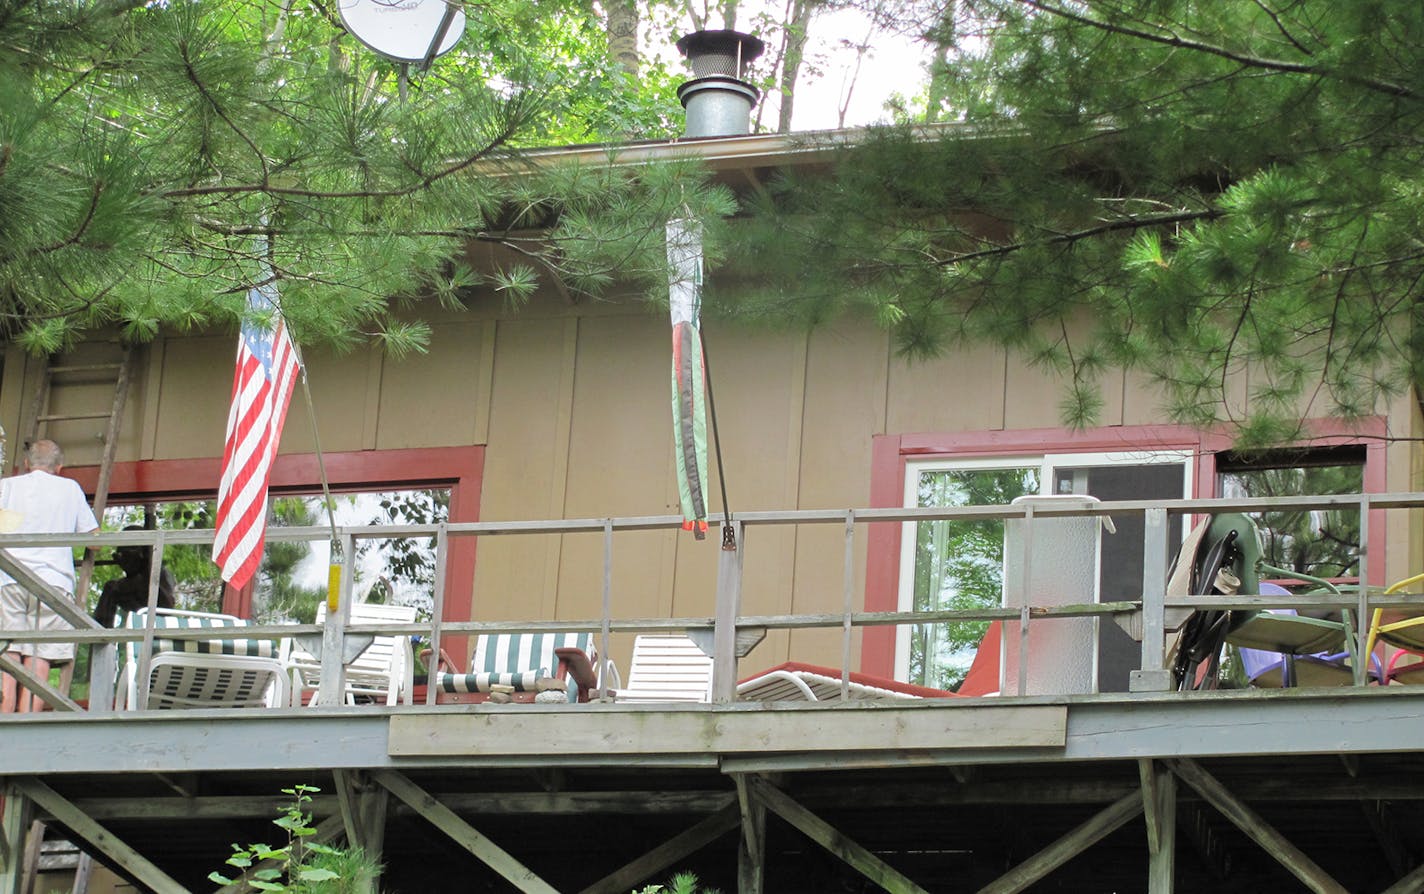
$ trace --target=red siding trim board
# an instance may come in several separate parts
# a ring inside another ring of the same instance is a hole
[[[322,456],[331,489],[338,492],[422,486],[447,486],[451,488],[450,522],[478,522],[485,447],[479,446],[448,447],[326,453]],[[110,503],[115,504],[152,500],[209,499],[215,497],[221,473],[221,457],[115,463],[111,472]],[[446,620],[469,620],[471,616],[476,544],[471,536],[450,539],[444,615]],[[316,454],[281,454],[275,460],[270,481],[271,492],[278,494],[312,493],[320,490],[320,472]],[[75,479],[91,496],[97,482],[98,466],[66,467],[66,475]],[[250,614],[250,594],[228,593],[223,607],[242,615]]]
[[[1225,433],[1200,431],[1186,426],[1152,425],[1091,428],[1080,432],[1057,428],[946,433],[917,433],[876,435],[872,443],[870,495],[872,508],[890,508],[902,506],[907,462],[918,460],[1024,456],[1058,453],[1110,452],[1141,450],[1190,450],[1196,458],[1193,498],[1217,497],[1217,454],[1230,450],[1231,440]],[[1297,446],[1316,447],[1356,444],[1366,447],[1364,487],[1369,494],[1386,491],[1387,418],[1379,416],[1348,423],[1335,420],[1309,420],[1306,425],[1308,435]],[[869,612],[894,611],[898,608],[902,524],[877,524],[869,528],[864,610]],[[865,629],[862,644],[862,671],[882,677],[893,677],[896,633],[894,626],[879,626]],[[1383,556],[1385,532],[1383,510],[1370,512],[1368,552],[1373,556]],[[1372,584],[1384,583],[1383,561],[1370,562],[1369,577]]]

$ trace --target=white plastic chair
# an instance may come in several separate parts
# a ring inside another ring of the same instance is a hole
[[[285,706],[290,699],[286,658],[287,640],[236,637],[234,628],[247,627],[248,621],[229,615],[157,608],[153,618],[154,637],[148,668],[147,697],[141,705],[139,671],[143,649],[141,640],[125,643],[115,703],[127,709],[244,708]],[[195,628],[214,629],[213,638],[177,638],[165,634],[169,631]],[[129,614],[125,625],[130,629],[144,629],[148,621],[146,608]]]
[[[636,636],[627,686],[616,690],[617,703],[643,703],[710,702],[713,678],[713,660],[685,635],[666,634]]]
[[[403,696],[406,704],[412,704],[414,665],[414,658],[410,635],[405,634],[393,635],[378,635],[345,667],[345,703],[352,704],[363,698],[395,705]],[[313,692],[309,705],[317,705],[321,674],[321,660],[310,652],[299,648],[293,651],[290,662],[293,672],[293,702],[299,705],[308,689]],[[351,605],[349,624],[413,624],[417,618],[417,609],[413,606],[365,603]],[[324,601],[318,608],[316,623],[324,623],[326,616],[326,607]]]

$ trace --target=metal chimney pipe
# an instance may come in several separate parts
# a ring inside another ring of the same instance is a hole
[[[744,135],[750,131],[751,111],[759,98],[759,90],[744,79],[748,65],[764,51],[764,43],[756,37],[732,30],[705,30],[686,35],[675,44],[687,58],[694,77],[677,87],[677,95],[685,110],[685,137]]]

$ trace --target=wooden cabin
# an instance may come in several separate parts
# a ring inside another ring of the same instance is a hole
[[[4,883],[16,887],[25,807],[142,891],[202,890],[236,842],[268,835],[282,787],[317,785],[313,812],[324,836],[357,840],[383,854],[386,891],[629,891],[688,868],[724,891],[1414,891],[1424,890],[1419,735],[1424,699],[1407,686],[1185,693],[1156,691],[1131,646],[1117,648],[1086,693],[819,704],[730,702],[668,706],[585,705],[361,706],[226,712],[49,713],[0,719],[0,771],[7,786]],[[429,353],[394,360],[372,345],[342,354],[309,348],[308,379],[328,478],[342,492],[449,487],[449,524],[619,519],[609,564],[600,530],[452,538],[440,618],[447,623],[554,622],[612,617],[612,658],[626,669],[635,632],[617,620],[711,618],[719,612],[719,490],[712,490],[713,534],[701,542],[679,528],[669,410],[667,319],[634,297],[579,303],[550,285],[516,311],[494,296],[473,296],[462,312],[420,307],[433,330]],[[913,610],[914,542],[899,511],[918,507],[918,483],[943,470],[1032,468],[1043,493],[1090,493],[1112,502],[1219,498],[1231,448],[1225,437],[1165,423],[1149,386],[1130,373],[1105,376],[1101,424],[1080,432],[1059,425],[1060,382],[990,344],[910,363],[869,319],[842,318],[808,331],[772,331],[709,320],[704,324],[721,444],[713,472],[741,529],[740,616],[821,616],[822,624],[774,624],[734,668],[739,679],[793,661],[913,684],[909,623],[844,626],[826,616]],[[215,495],[232,377],[233,332],[163,335],[132,351],[109,491],[111,504]],[[1310,447],[1359,467],[1362,491],[1381,499],[1366,510],[1367,582],[1383,586],[1424,567],[1418,503],[1424,423],[1417,394],[1405,394],[1353,428],[1319,418]],[[66,448],[70,473],[93,490],[116,376],[79,370],[124,360],[119,342],[99,336],[56,358],[35,358],[8,347],[0,380],[0,419],[14,452],[26,433],[44,431]],[[825,159],[781,135],[698,139],[637,148],[649,157],[698,154],[731,184]],[[316,433],[299,390],[287,421],[272,487],[279,493],[319,493]],[[1101,574],[1098,601],[1143,600],[1142,524],[1117,547],[1129,572]]]

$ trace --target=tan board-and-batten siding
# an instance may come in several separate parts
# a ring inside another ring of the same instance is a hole
[[[633,300],[573,303],[547,288],[522,309],[509,309],[496,294],[477,296],[463,314],[432,308],[430,351],[396,359],[368,344],[341,355],[315,345],[305,350],[323,449],[329,453],[485,445],[479,520],[663,515],[678,512],[670,431],[669,328],[663,314]],[[871,505],[872,439],[879,435],[921,432],[968,433],[1055,428],[1059,423],[1060,381],[993,346],[978,346],[913,364],[895,354],[888,334],[861,320],[843,319],[811,331],[777,331],[721,323],[710,313],[705,331],[729,501],[734,510],[850,508]],[[139,350],[117,455],[118,462],[220,457],[230,391],[236,333],[162,336]],[[473,615],[492,620],[598,617],[602,601],[602,538],[585,534],[485,538],[478,548]],[[843,598],[843,530],[837,525],[756,528],[747,536],[742,613],[839,612]],[[615,618],[711,616],[718,550],[715,535],[702,543],[676,529],[618,535],[612,567]],[[744,667],[752,671],[790,659],[839,665],[840,630],[773,631]],[[1154,393],[1137,378],[1112,371],[1103,378],[1104,426],[1159,424]],[[42,362],[9,348],[0,391],[0,421],[11,434],[27,430],[31,396]],[[74,467],[98,463],[100,447],[93,422],[64,422],[51,427]],[[282,453],[310,453],[315,445],[300,385],[283,434]],[[55,409],[107,402],[112,386],[56,383]],[[1412,446],[1391,447],[1390,489],[1416,490],[1420,476]],[[119,356],[117,342],[96,340],[78,345],[65,362],[93,362]],[[1389,409],[1391,430],[1418,433],[1418,408],[1403,397]],[[1390,524],[1402,558],[1388,560],[1402,572],[1419,549],[1409,529]],[[864,589],[867,525],[856,531],[855,588]],[[713,456],[711,504],[722,508]]]

